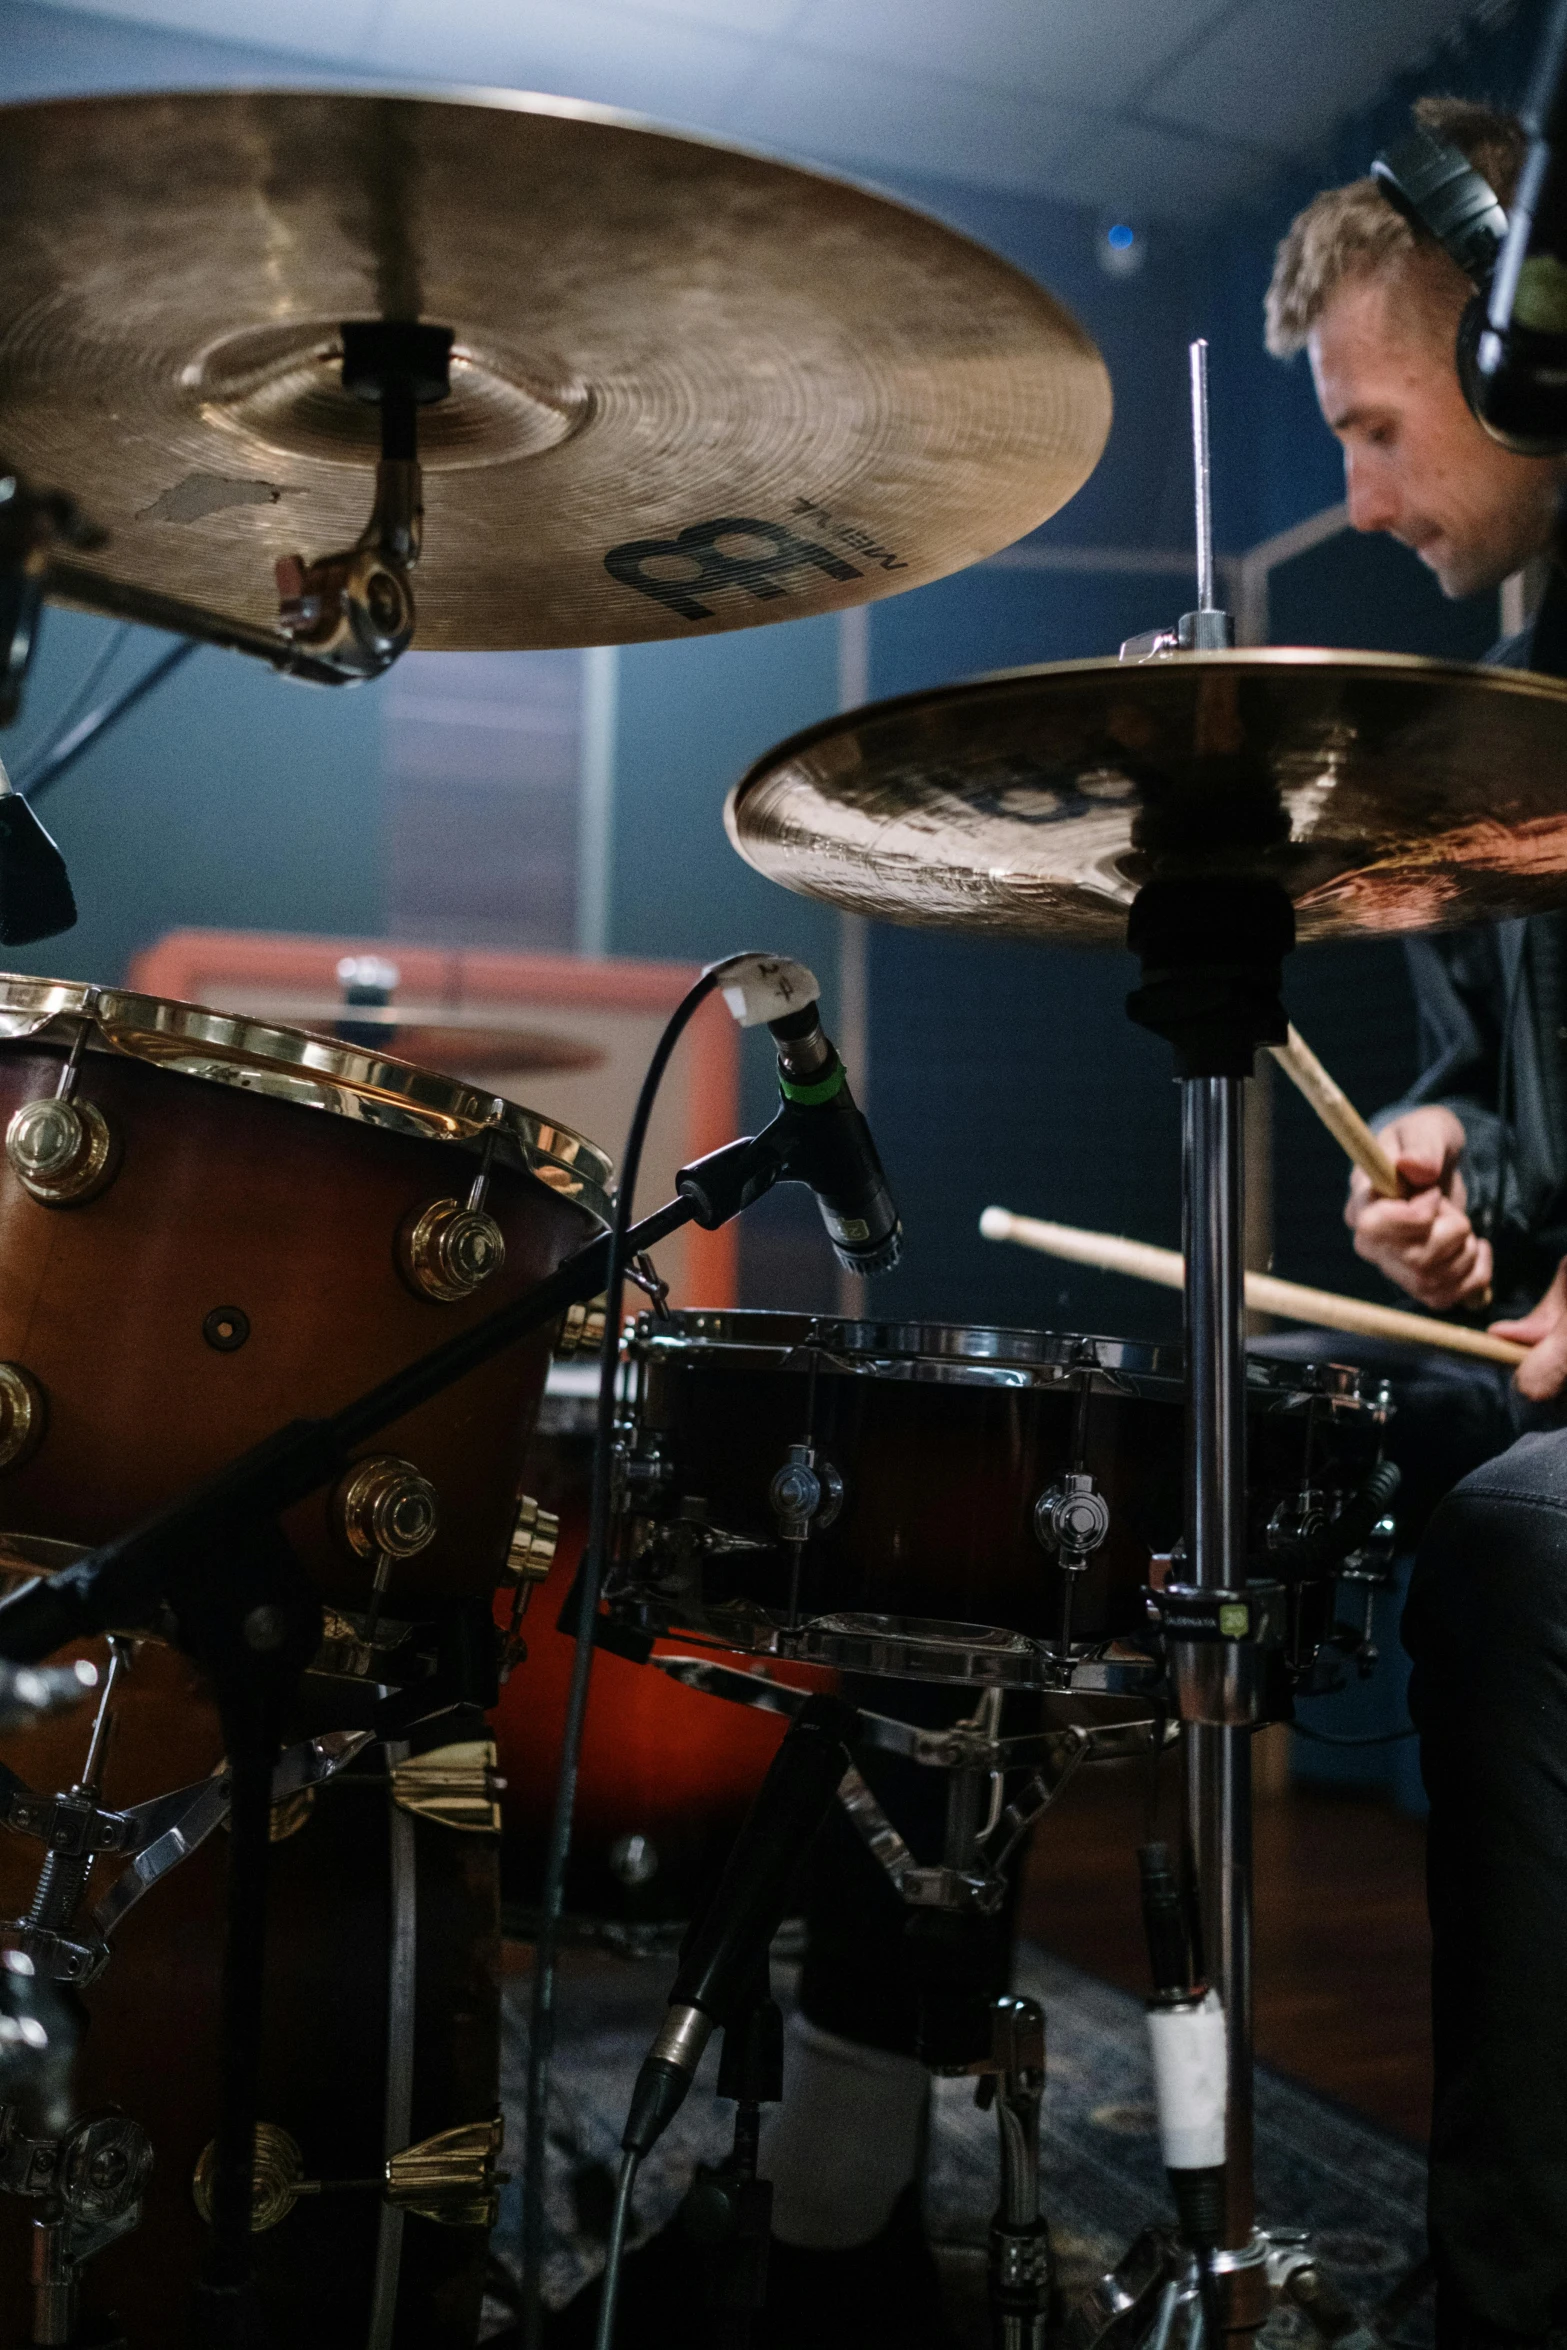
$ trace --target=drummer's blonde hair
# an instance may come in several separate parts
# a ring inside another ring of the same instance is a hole
[[[1413,227],[1380,190],[1376,181],[1369,177],[1321,193],[1298,214],[1278,247],[1265,302],[1265,342],[1271,354],[1286,359],[1300,350],[1330,300],[1347,281],[1401,273],[1417,281],[1414,289],[1432,308],[1432,296],[1445,313],[1460,307],[1467,280],[1431,237]],[[1435,96],[1417,100],[1413,110],[1417,123],[1461,151],[1490,184],[1505,207],[1513,200],[1527,139],[1516,116],[1469,100]]]

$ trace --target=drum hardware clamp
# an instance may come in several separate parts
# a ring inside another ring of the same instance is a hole
[[[379,2177],[307,2180],[302,2152],[287,2129],[265,2120],[256,2124],[251,2220],[252,2233],[265,2233],[285,2220],[302,2197],[342,2193],[377,2193],[392,2207],[450,2227],[493,2227],[498,2211],[498,2188],[507,2181],[494,2167],[503,2137],[503,2123],[497,2118],[452,2127],[389,2156]],[[199,2156],[192,2179],[192,2197],[203,2221],[212,2225],[216,2145],[210,2141]]]
[[[22,2128],[15,2106],[0,2107],[0,2192],[46,2206],[32,2221],[33,2340],[43,2344],[75,2341],[80,2272],[91,2259],[139,2225],[144,2193],[153,2169],[153,2150],[145,2130],[130,2117],[117,2113],[84,2114],[34,2136]]]
[[[80,1021],[54,1093],[23,1103],[13,1114],[6,1128],[5,1153],[14,1173],[30,1195],[42,1205],[59,1207],[84,1204],[108,1186],[118,1169],[117,1139],[103,1110],[93,1102],[77,1098],[81,1059],[87,1038],[95,1023],[96,994],[89,990],[85,1012]]]
[[[70,1912],[52,1927],[42,1915],[0,1926],[17,1944],[41,1977],[81,1989],[96,1978],[111,1957],[109,1938],[138,1900],[225,1822],[229,1803],[228,1775],[222,1772],[122,1811],[110,1811],[76,1790],[51,1797],[36,1794],[7,1772],[0,1782],[0,1821],[49,1845],[31,1911],[60,1912],[67,1886],[63,1863],[79,1881],[70,1909],[78,1907],[92,1861],[109,1855],[131,1861],[91,1913],[88,1933],[72,1936]],[[273,1801],[281,1805],[338,1773],[372,1742],[372,1732],[331,1732],[286,1750],[274,1774]]]

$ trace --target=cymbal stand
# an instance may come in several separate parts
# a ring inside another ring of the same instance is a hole
[[[1243,1089],[1259,1047],[1284,1041],[1289,1027],[1280,996],[1283,959],[1294,948],[1294,909],[1284,889],[1269,880],[1217,874],[1188,857],[1160,855],[1165,822],[1172,843],[1190,840],[1194,814],[1247,800],[1248,759],[1221,721],[1189,770],[1160,778],[1145,841],[1153,871],[1131,906],[1126,943],[1142,960],[1142,985],[1127,998],[1128,1015],[1172,1044],[1182,1096],[1182,1196],[1187,1397],[1186,1580],[1153,1593],[1181,1727],[1187,1840],[1202,1942],[1195,1968],[1225,2009],[1227,2110],[1218,2249],[1209,2256],[1219,2325],[1226,2334],[1250,2336],[1265,2322],[1276,2294],[1289,2294],[1309,2315],[1321,2274],[1297,2237],[1256,2230],[1253,2166],[1252,1849],[1251,1733],[1265,1718],[1266,1651],[1279,1641],[1279,1585],[1252,1579],[1248,1563],[1243,1256]],[[1122,659],[1175,659],[1233,644],[1233,620],[1214,603],[1205,342],[1190,350],[1199,604],[1177,627],[1122,646]],[[1156,2292],[1187,2268],[1186,2249],[1157,2229],[1138,2239],[1117,2271],[1090,2291],[1067,2324],[1067,2350],[1088,2350],[1135,2308],[1167,2339],[1180,2297]]]
[[[18,2099],[0,2106],[0,2190],[38,2204],[32,2232],[33,2344],[66,2345],[78,2341],[80,2279],[87,2261],[138,2226],[153,2154],[145,2131],[125,2114],[72,2114],[67,2065],[42,2110],[31,2110],[32,2100]],[[21,1959],[40,1980],[61,1985],[60,1997],[73,2003],[74,1987],[91,1979],[108,1957],[101,1937],[72,1933],[95,1859],[102,1853],[124,1848],[126,1822],[101,1804],[103,1770],[117,1684],[130,1664],[130,1643],[115,1638],[80,1776],[68,1791],[38,1805],[35,1829],[48,1844],[27,1916],[9,1929]]]

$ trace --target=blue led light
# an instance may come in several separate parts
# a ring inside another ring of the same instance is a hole
[[[1117,223],[1109,227],[1106,233],[1106,241],[1113,250],[1120,252],[1128,251],[1135,243],[1135,232],[1128,224]]]

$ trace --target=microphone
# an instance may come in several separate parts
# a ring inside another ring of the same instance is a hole
[[[778,1046],[778,1084],[784,1107],[786,1175],[810,1185],[838,1262],[851,1272],[870,1276],[893,1268],[902,1254],[902,1226],[865,1119],[850,1090],[842,1061],[822,1029],[815,1002],[766,1022]]]
[[[1472,407],[1488,433],[1504,447],[1520,455],[1549,456],[1567,453],[1567,0],[1558,0],[1542,42],[1523,119],[1532,135],[1471,361],[1462,371]]]
[[[792,1724],[743,1823],[709,1907],[687,1943],[670,1994],[667,2016],[639,2072],[621,2145],[628,2155],[645,2158],[683,2103],[712,2032],[727,2025],[749,1996],[786,1910],[798,1864],[835,1800],[837,1788],[851,1762],[847,1740],[859,1721],[855,1710],[831,1696],[813,1696]]]

